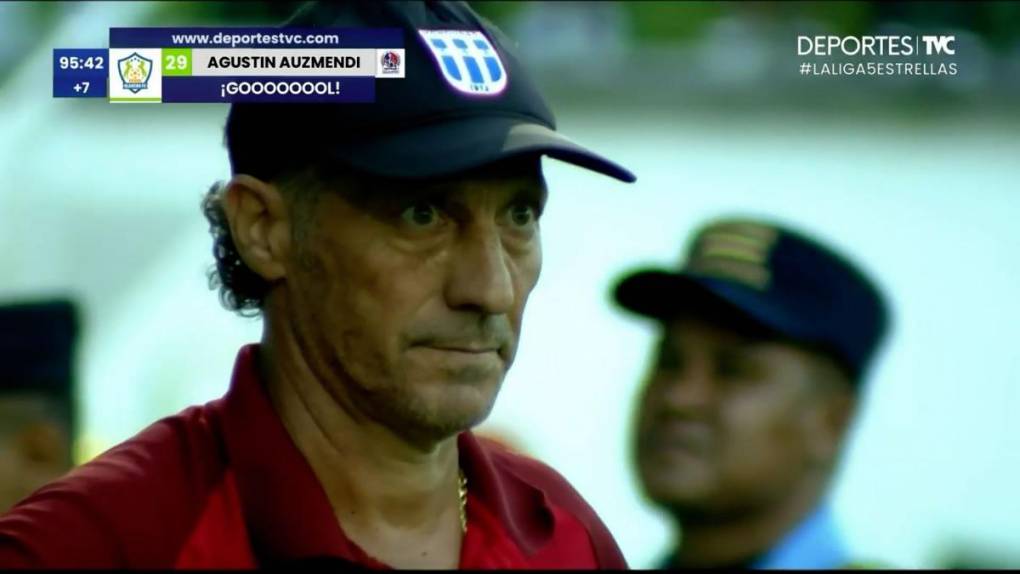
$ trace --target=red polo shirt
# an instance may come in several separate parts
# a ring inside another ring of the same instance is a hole
[[[180,567],[229,568],[300,562],[332,563],[385,568],[345,536],[315,475],[290,438],[264,392],[256,368],[257,344],[241,348],[228,393],[222,398],[156,422],[142,432],[31,495],[0,519],[0,567],[104,567],[157,568]],[[465,432],[458,437],[460,464],[469,481],[468,528],[461,548],[461,568],[626,568],[626,564],[610,533],[587,503],[559,474],[545,465]]]

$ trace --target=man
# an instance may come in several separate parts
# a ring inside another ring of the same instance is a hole
[[[396,27],[403,30],[407,79],[379,80],[373,105],[234,105],[227,120],[226,139],[234,176],[225,186],[215,186],[203,204],[215,238],[216,279],[228,308],[264,315],[263,341],[240,350],[229,391],[223,398],[163,420],[23,502],[0,522],[0,566],[244,567],[314,561],[332,566],[440,568],[541,567],[625,567],[624,561],[608,530],[581,497],[553,469],[474,437],[469,429],[486,417],[515,354],[524,306],[541,268],[539,220],[546,193],[538,159],[544,154],[633,182],[630,172],[555,133],[553,117],[500,33],[460,2],[358,2],[315,6],[294,16],[292,27]]]
[[[17,502],[45,484],[60,477],[72,468],[72,442],[74,423],[73,357],[78,328],[76,310],[71,302],[63,299],[6,305],[0,308],[0,513],[7,511]]]
[[[798,232],[759,221],[726,218],[708,225],[697,234],[680,270],[643,270],[627,276],[615,288],[616,301],[630,311],[659,320],[662,329],[651,371],[642,389],[635,440],[636,466],[647,497],[671,514],[682,533],[663,568],[837,568],[848,564],[826,500],[826,490],[852,418],[867,369],[887,329],[887,304],[877,287],[846,259]]]

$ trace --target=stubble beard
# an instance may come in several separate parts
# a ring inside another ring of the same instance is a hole
[[[429,385],[425,390],[402,377],[400,381],[393,381],[363,393],[363,398],[375,413],[373,417],[408,442],[422,446],[433,445],[470,429],[484,421],[491,412],[502,383],[503,376],[491,390],[478,385],[466,385],[462,383],[445,381]]]

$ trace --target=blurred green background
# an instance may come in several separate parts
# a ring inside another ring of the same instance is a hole
[[[639,183],[629,187],[553,162],[545,162],[552,195],[543,223],[546,265],[527,312],[520,353],[486,429],[512,439],[565,474],[607,522],[633,566],[651,566],[669,545],[669,523],[641,499],[629,462],[628,438],[633,397],[655,331],[611,306],[607,291],[617,275],[636,265],[673,263],[692,229],[709,217],[736,212],[778,219],[811,231],[860,260],[887,288],[896,308],[896,329],[874,373],[871,390],[834,491],[836,511],[854,554],[900,567],[1020,566],[1020,426],[1014,413],[1020,412],[1020,264],[1020,108],[1020,2],[628,2],[480,2],[473,5],[518,42],[518,51],[549,97],[563,131],[636,171]],[[84,329],[78,369],[83,427],[77,450],[83,462],[158,418],[223,394],[238,345],[259,338],[260,323],[222,311],[205,281],[211,243],[197,205],[209,183],[230,176],[221,134],[227,107],[219,104],[125,105],[51,98],[53,48],[106,48],[110,26],[276,25],[295,7],[285,2],[0,2],[0,302],[68,295],[82,303]],[[796,37],[801,34],[954,34],[959,75],[949,77],[802,77],[797,70]]]
[[[754,2],[555,2],[477,1],[476,10],[494,21],[520,43],[520,54],[546,79],[551,93],[600,101],[617,99],[621,92],[641,103],[693,102],[751,106],[767,103],[827,108],[831,105],[883,104],[912,109],[917,103],[1012,108],[1020,89],[1016,60],[1020,49],[1020,3],[999,1],[987,2]],[[955,78],[935,78],[906,82],[888,78],[871,81],[862,77],[850,87],[839,81],[815,81],[807,88],[796,80],[796,68],[790,64],[796,34],[866,35],[909,34],[927,29],[956,34],[962,74]],[[131,26],[274,25],[283,21],[300,2],[160,2],[138,9]],[[75,8],[68,2],[12,2],[0,7],[5,39],[0,50],[0,82],[16,70],[18,61],[61,25]],[[697,75],[670,73],[678,69],[697,70]]]

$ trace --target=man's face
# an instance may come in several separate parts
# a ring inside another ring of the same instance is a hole
[[[653,500],[679,515],[719,517],[763,506],[790,494],[815,461],[811,453],[811,433],[818,433],[817,416],[823,399],[812,379],[814,355],[796,346],[714,324],[706,319],[690,317],[666,322],[650,378],[643,387],[636,436],[637,467],[647,494]]]
[[[11,507],[37,489],[58,478],[72,468],[69,453],[70,440],[66,429],[58,423],[46,398],[29,394],[0,395],[0,514],[7,512]]]
[[[288,265],[286,285],[292,324],[313,369],[340,404],[415,439],[434,440],[452,435],[480,422],[487,416],[515,354],[525,302],[538,279],[542,262],[538,219],[545,202],[545,187],[537,160],[497,165],[449,179],[424,182],[368,181],[359,189],[324,191],[317,200],[308,228],[297,236],[295,253]]]

